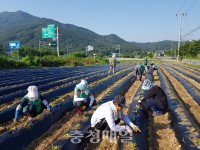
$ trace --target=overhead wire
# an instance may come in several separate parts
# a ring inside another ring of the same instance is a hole
[[[180,14],[182,11],[182,9],[187,1],[188,0],[185,0],[177,13],[178,14]]]
[[[184,12],[186,13],[180,13],[183,12],[183,9],[185,5],[186,7],[185,3],[186,5],[186,0],[185,0],[182,5],[180,9],[179,10],[179,15],[183,15],[185,19],[183,19],[184,25],[185,23],[185,27],[181,29],[185,31],[183,32],[186,32],[186,28],[187,26],[190,30],[191,26],[188,18],[188,13],[191,14],[189,13],[196,5],[197,7],[197,2],[198,4],[199,0],[193,0],[192,3],[191,2],[189,6]],[[182,37],[181,35],[181,40],[186,40],[186,37],[190,36],[189,39],[190,37],[192,41],[192,39],[193,33],[200,29],[200,26],[197,27],[183,35]]]
[[[194,5],[195,7],[199,1],[200,0],[193,0],[191,4],[186,11],[187,12],[191,11],[193,7],[194,9]]]

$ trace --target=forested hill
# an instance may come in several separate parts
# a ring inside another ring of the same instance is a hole
[[[106,35],[100,35],[96,33],[85,28],[80,27],[70,24],[64,24],[51,19],[41,18],[34,16],[22,11],[15,12],[0,12],[0,44],[4,44],[4,48],[8,47],[8,42],[11,41],[16,41],[14,40],[20,41],[22,46],[38,47],[39,40],[50,42],[50,39],[42,39],[42,28],[46,28],[48,24],[54,24],[59,27],[59,37],[60,49],[66,49],[67,45],[72,49],[77,50],[84,50],[87,45],[93,45],[95,49],[104,50],[104,49],[111,50],[115,49],[117,44],[120,44],[121,49],[132,51],[140,49],[145,50],[152,50],[154,46],[155,51],[158,50],[166,50],[171,49],[172,41],[163,41],[152,43],[142,43],[130,42],[126,41],[114,34]],[[174,42],[174,45],[177,45],[177,42]]]

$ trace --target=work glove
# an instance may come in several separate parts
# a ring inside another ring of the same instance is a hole
[[[131,127],[127,125],[125,125],[125,129],[128,133],[132,134],[133,132]]]
[[[87,98],[84,98],[83,102],[84,101],[86,104],[87,102]]]
[[[18,120],[19,119],[14,118],[13,122],[16,123]]]
[[[141,132],[141,131],[138,126],[134,125],[131,125],[132,130],[135,132]]]
[[[47,106],[47,111],[49,111],[50,113],[51,109],[50,106]]]
[[[51,108],[47,102],[46,107],[48,112],[52,111],[51,110]]]
[[[142,101],[140,100],[138,100],[138,104],[142,104]]]
[[[20,111],[16,109],[15,114],[14,122],[17,122],[18,120],[19,112]]]
[[[90,111],[91,110],[91,106],[88,106],[87,110]]]

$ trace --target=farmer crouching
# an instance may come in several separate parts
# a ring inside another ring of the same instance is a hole
[[[28,118],[29,120],[41,113],[42,113],[44,109],[46,109],[50,111],[50,107],[48,103],[38,91],[38,88],[36,86],[32,85],[33,86],[29,86],[27,90],[28,90],[28,93],[23,97],[21,102],[17,107],[15,113],[14,123],[15,122],[17,122],[19,117],[19,113],[21,109],[22,107],[23,109],[23,111],[24,115],[28,116]]]
[[[96,100],[95,102],[94,97],[92,93],[88,88],[88,84],[86,80],[80,80],[82,81],[78,84],[76,86],[74,90],[74,101],[73,99],[74,106],[78,107],[77,108],[77,112],[79,115],[83,114],[83,106],[86,106],[86,109],[89,111],[94,104],[95,106]]]
[[[145,79],[142,85],[142,90],[144,90],[145,91],[144,96],[141,100],[138,101],[139,104],[143,104],[143,105],[147,110],[150,109],[153,111],[153,115],[156,116],[161,115],[167,111],[168,105],[167,101],[167,97],[163,90],[157,85],[154,84],[154,83],[147,79]]]
[[[139,128],[131,122],[129,118],[122,112],[123,108],[127,108],[127,106],[125,98],[122,96],[119,95],[115,97],[114,100],[107,102],[99,106],[93,114],[91,118],[91,129],[95,131],[99,131],[103,133],[107,132],[107,131],[111,132],[112,131],[117,132],[126,131],[130,133],[137,132],[141,132]],[[126,125],[118,125],[120,122],[121,119],[125,124]]]

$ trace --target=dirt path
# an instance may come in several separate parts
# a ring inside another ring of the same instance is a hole
[[[182,85],[180,82],[179,82],[166,71],[168,70],[165,70],[162,66],[161,68],[163,72],[168,78],[176,91],[176,92],[180,98],[183,103],[185,107],[193,118],[193,119],[196,123],[200,125],[200,107],[196,101],[195,103],[195,100],[193,98]]]
[[[173,71],[175,73],[180,77],[188,81],[195,87],[200,90],[200,84],[193,79],[190,78],[186,76],[181,73],[180,73],[174,69],[173,69],[169,67],[167,67],[168,69]],[[180,69],[183,73],[186,72],[192,76],[196,77],[196,78],[200,79],[200,77],[190,73],[190,72],[183,70]],[[198,97],[199,95],[200,97],[200,93],[196,93],[199,94]]]
[[[133,84],[125,94],[124,96],[126,99],[127,104],[131,104],[132,102],[133,97],[135,94],[138,88],[141,83],[140,81],[135,81]],[[109,139],[105,139],[104,141],[103,139],[96,149],[99,150],[111,150],[109,149],[116,150],[118,146],[118,144],[116,143],[110,143]],[[134,149],[128,145],[130,144],[127,144],[125,148],[126,150],[130,150],[127,148],[131,148],[129,149],[132,150]],[[128,109],[124,109],[123,111],[126,115],[128,113]],[[84,150],[88,150],[90,149],[86,149]]]
[[[180,150],[181,148],[181,146],[178,141],[176,137],[175,138],[175,133],[170,127],[171,120],[169,118],[169,114],[168,112],[163,115],[159,116],[155,116],[149,115],[148,129],[149,133],[148,132],[149,139],[148,137],[149,146],[149,150]],[[154,74],[155,84],[159,85],[160,87],[160,82],[158,77],[155,72]]]

